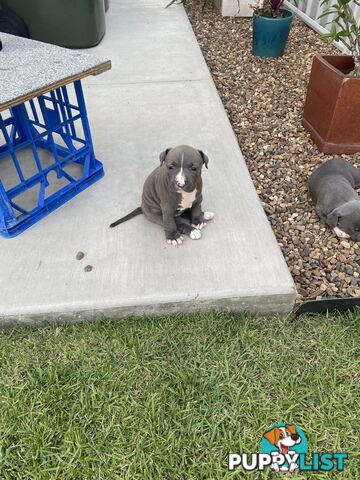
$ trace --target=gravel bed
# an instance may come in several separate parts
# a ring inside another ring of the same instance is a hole
[[[338,50],[330,45],[300,20],[294,21],[285,55],[279,59],[263,59],[252,56],[252,20],[244,18],[222,18],[213,7],[200,8],[203,2],[199,0],[188,0],[186,10],[238,140],[257,191],[297,287],[298,294],[297,301],[326,297],[360,296],[360,243],[338,239],[329,227],[320,221],[308,196],[306,181],[314,168],[331,157],[320,153],[301,124],[302,113],[313,56],[317,54],[339,54]],[[344,156],[355,166],[360,163],[360,155]]]

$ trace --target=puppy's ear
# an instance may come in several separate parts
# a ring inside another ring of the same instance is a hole
[[[335,228],[337,225],[340,219],[343,215],[343,212],[341,207],[337,207],[337,208],[333,210],[330,214],[327,215],[326,220],[327,218],[327,223],[333,228]]]
[[[204,163],[206,168],[208,168],[208,164],[209,160],[207,156],[200,150],[199,151],[199,152],[202,158],[203,162]]]
[[[161,153],[159,157],[160,161],[160,165],[162,166],[168,153],[171,149],[172,148],[167,148],[166,150]]]
[[[285,426],[287,430],[290,430],[288,431],[292,434],[297,434],[296,429],[296,427],[294,425],[290,424],[286,424]]]
[[[278,443],[280,436],[279,431],[280,430],[276,427],[271,430],[267,432],[263,435],[272,445],[277,445],[277,441]]]

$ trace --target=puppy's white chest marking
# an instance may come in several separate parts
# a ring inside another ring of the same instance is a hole
[[[196,198],[197,189],[193,189],[195,190],[191,192],[179,191],[180,195],[181,193],[181,198],[180,202],[178,206],[178,210],[181,211],[191,208]]]

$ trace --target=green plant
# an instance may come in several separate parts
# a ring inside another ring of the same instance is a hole
[[[349,74],[356,77],[360,77],[360,26],[355,17],[355,8],[360,6],[360,0],[336,0],[337,1],[327,8],[319,17],[320,18],[330,15],[334,15],[334,19],[327,23],[332,25],[329,33],[324,35],[331,42],[335,41],[343,43],[354,57],[355,69]],[[327,5],[334,0],[323,0],[320,6]]]
[[[284,4],[284,0],[256,0],[256,3],[252,7],[256,15],[268,17],[278,18],[283,16],[281,9],[283,8]],[[298,0],[292,0],[291,4],[292,2],[297,8],[298,4]],[[307,0],[303,0],[305,4]]]
[[[284,1],[285,0],[258,0],[257,5],[253,7],[256,14],[260,16],[270,17],[274,17],[274,18],[283,16],[282,15],[280,10],[283,5]]]

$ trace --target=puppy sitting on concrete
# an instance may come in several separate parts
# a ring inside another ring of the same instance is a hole
[[[111,224],[111,228],[116,226],[142,213],[151,221],[163,226],[167,242],[175,246],[181,245],[184,239],[183,234],[189,235],[191,239],[197,240],[201,238],[201,229],[206,226],[205,222],[214,218],[214,212],[202,212],[201,208],[202,196],[202,184],[201,171],[204,163],[207,169],[208,158],[203,152],[189,146],[179,146],[174,148],[169,148],[160,154],[160,165],[148,177],[144,183],[141,206],[122,218]]]
[[[360,187],[360,171],[344,160],[339,158],[328,160],[318,168],[314,170],[308,181],[309,194],[316,205],[316,210],[320,218],[324,220],[334,231],[339,238],[350,238],[356,241],[360,241],[360,199],[354,188]]]

